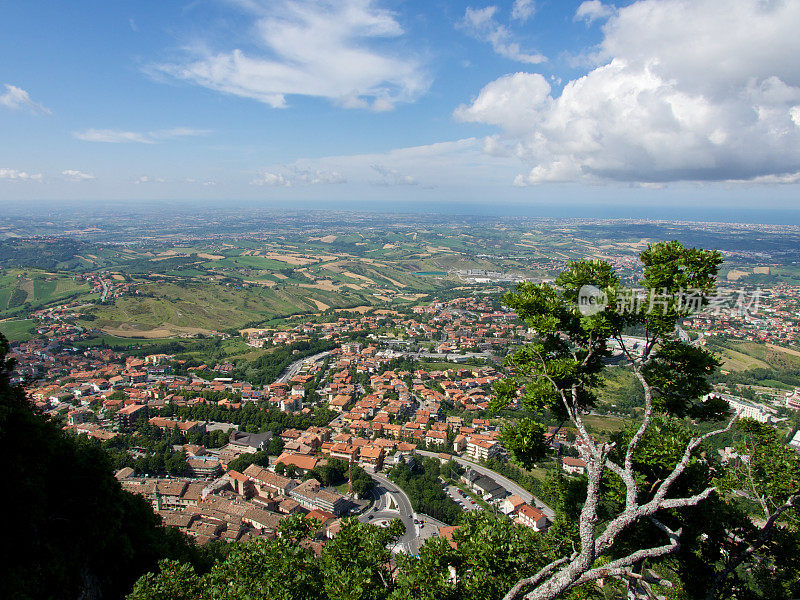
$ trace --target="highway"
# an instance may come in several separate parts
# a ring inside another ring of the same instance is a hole
[[[469,459],[454,456],[453,458],[463,467],[468,467],[486,476],[490,477],[511,493],[519,496],[528,503],[542,511],[552,523],[555,519],[555,512],[548,506],[516,483],[500,474]],[[417,450],[417,453],[427,457],[438,458],[438,454],[433,452]]]
[[[372,523],[382,520],[401,519],[406,529],[404,535],[399,538],[393,549],[397,551],[402,551],[414,555],[418,554],[421,545],[414,519],[414,515],[410,500],[403,490],[381,474],[367,471],[376,483],[373,493],[375,501],[370,509],[358,517],[361,522]]]

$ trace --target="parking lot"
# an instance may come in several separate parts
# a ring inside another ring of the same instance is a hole
[[[461,492],[456,486],[448,485],[445,490],[451,498],[465,511],[471,511],[480,509],[480,506],[470,497],[466,494]]]

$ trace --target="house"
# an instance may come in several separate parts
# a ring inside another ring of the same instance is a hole
[[[380,469],[383,463],[384,455],[383,447],[376,444],[371,444],[363,447],[360,450],[359,463],[362,465],[371,465],[376,469]]]
[[[457,543],[453,539],[453,534],[462,526],[441,526],[438,530],[438,536],[447,540],[449,544],[453,549],[457,548]]]
[[[486,440],[472,439],[467,444],[467,455],[477,460],[489,460],[497,456],[500,452],[500,446],[498,442]]]
[[[245,469],[243,474],[251,481],[256,492],[262,497],[272,497],[278,495],[285,495],[298,484],[293,480],[279,475],[252,463]]]
[[[500,507],[501,512],[508,515],[516,513],[521,506],[525,504],[525,502],[520,496],[515,494],[508,497],[504,499]]]
[[[197,456],[187,458],[187,462],[190,472],[196,477],[204,478],[215,477],[222,473],[222,468],[218,457],[214,456]]]
[[[229,470],[227,475],[230,479],[235,492],[242,496],[250,497],[255,494],[255,488],[250,478],[246,475],[240,472],[233,470]]]
[[[184,506],[197,506],[202,499],[204,495],[208,493],[206,486],[207,484],[203,482],[192,482],[194,483],[189,483],[181,496],[181,504]]]
[[[156,416],[149,419],[149,423],[154,426],[159,428],[164,431],[177,430],[183,433],[199,433],[205,430],[198,421],[180,421]]]
[[[284,453],[276,459],[276,464],[293,465],[297,471],[304,473],[315,468],[321,461],[312,456],[297,454],[292,454]]]
[[[471,486],[474,491],[483,497],[491,496],[491,498],[497,498],[504,497],[508,492],[493,479],[487,476],[481,476],[471,482]]]
[[[586,466],[585,462],[581,459],[570,457],[563,457],[561,461],[563,471],[569,474],[574,474],[581,475],[586,473]]]
[[[356,460],[359,454],[359,448],[358,446],[341,443],[335,443],[331,446],[330,453],[331,458],[339,458],[347,461]]]
[[[180,501],[182,495],[187,485],[186,481],[170,480],[157,480],[155,483],[155,499],[159,509],[174,510],[178,510],[182,509],[182,505]]]
[[[425,438],[425,443],[430,446],[442,446],[447,444],[447,436],[446,432],[442,431],[427,431]]]
[[[128,431],[135,428],[139,423],[147,419],[148,415],[148,410],[146,405],[132,404],[122,408],[116,413],[115,417],[118,429],[121,431]]]
[[[340,413],[344,411],[345,406],[350,403],[350,397],[343,394],[339,394],[329,401],[329,409]]]
[[[248,508],[242,517],[242,521],[249,524],[254,528],[262,532],[275,533],[282,518],[280,515],[257,508]]]
[[[289,496],[297,501],[305,508],[310,510],[319,509],[330,512],[337,516],[342,514],[345,510],[347,505],[347,501],[342,495],[332,491],[322,489],[319,481],[312,478],[302,483],[290,490]]]
[[[548,524],[546,516],[539,510],[527,504],[524,504],[518,508],[516,522],[532,529],[535,531],[540,531],[546,528]]]

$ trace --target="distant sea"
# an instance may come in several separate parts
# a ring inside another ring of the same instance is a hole
[[[658,206],[648,203],[636,205],[626,204],[613,205],[602,203],[565,203],[497,204],[445,202],[437,203],[422,202],[389,203],[373,202],[368,204],[352,202],[347,204],[337,203],[336,209],[363,212],[456,215],[466,216],[537,217],[548,219],[623,219],[736,223],[800,226],[800,209],[756,209],[712,207]],[[331,204],[310,202],[294,205],[298,209],[331,209]]]
[[[736,223],[800,226],[800,198],[797,209],[723,207],[718,204],[689,206],[683,204],[647,202],[612,204],[600,201],[589,203],[568,202],[492,203],[444,201],[438,202],[406,201],[342,201],[294,200],[288,208],[286,202],[255,200],[183,200],[103,201],[66,201],[0,202],[0,209],[8,216],[45,216],[61,213],[97,213],[112,210],[141,214],[193,214],[218,211],[226,213],[259,209],[279,212],[283,210],[296,211],[348,211],[364,213],[488,217],[537,217],[547,219],[620,219]]]

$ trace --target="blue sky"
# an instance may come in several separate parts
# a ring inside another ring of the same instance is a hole
[[[646,0],[616,4],[559,0],[475,2],[352,0],[199,0],[192,2],[99,0],[58,3],[29,0],[5,4],[0,37],[0,200],[241,199],[271,202],[407,202],[534,203],[554,201],[754,206],[793,208],[800,179],[800,45],[800,2],[744,0]]]

